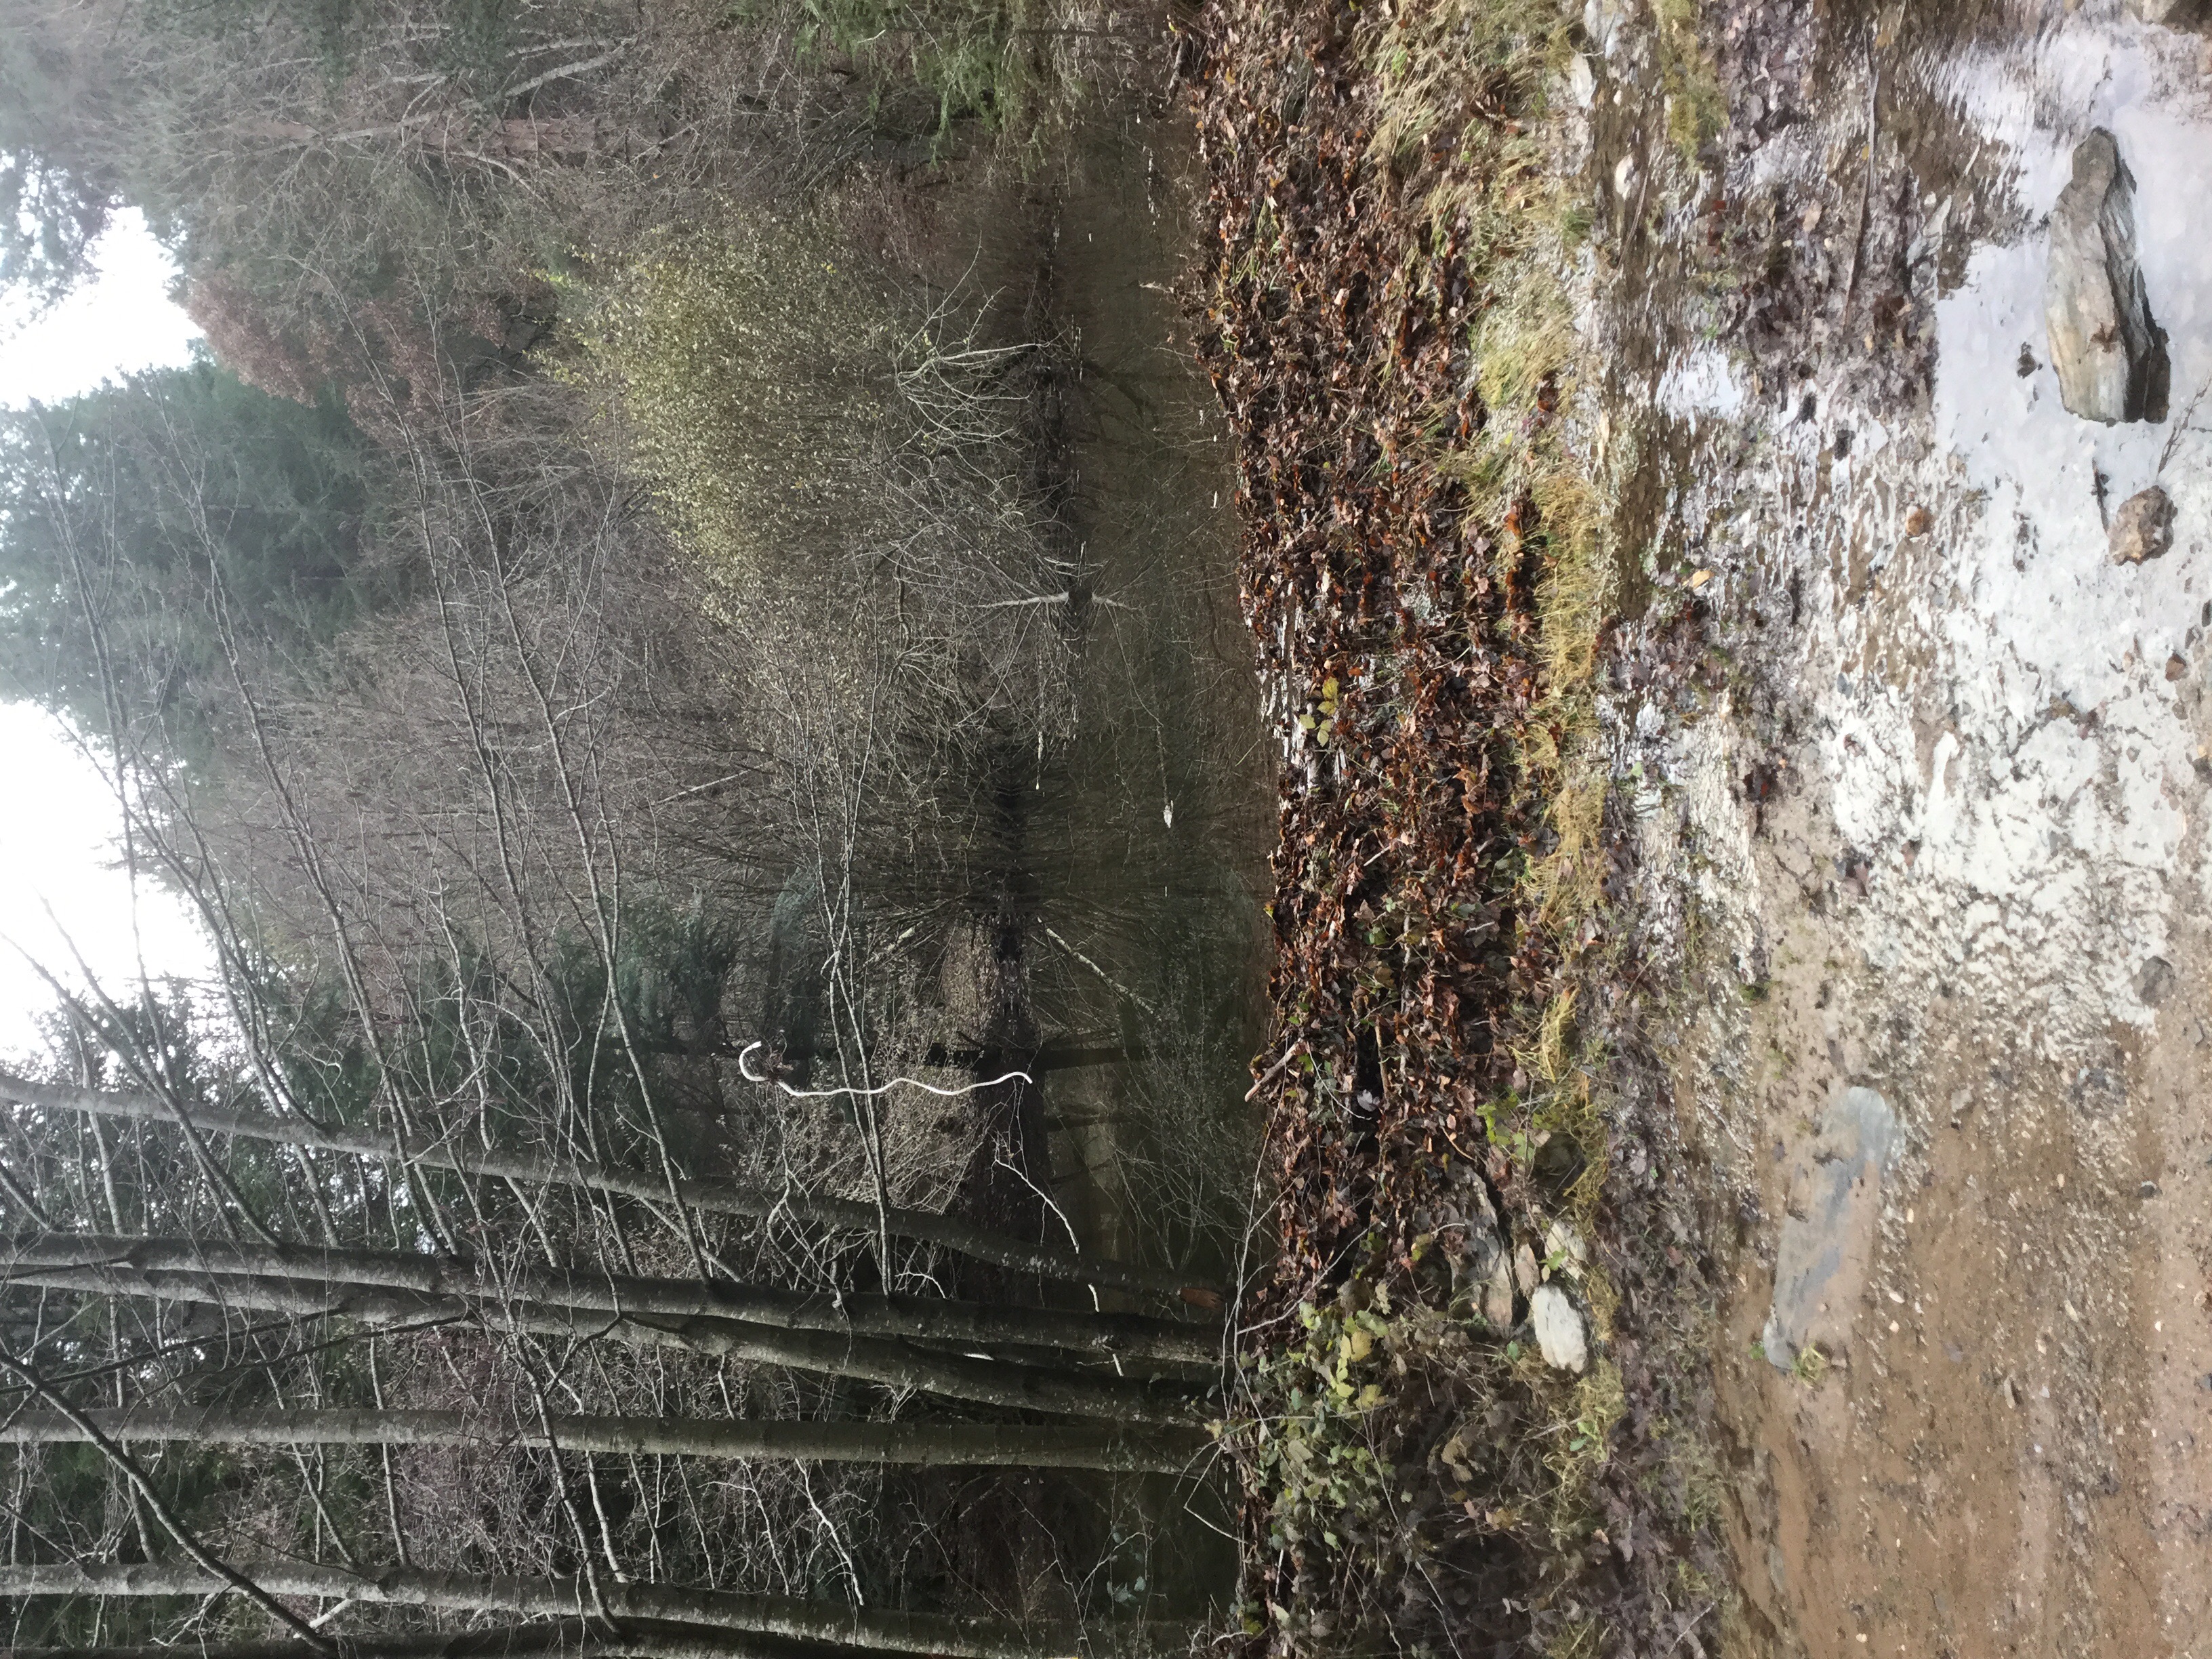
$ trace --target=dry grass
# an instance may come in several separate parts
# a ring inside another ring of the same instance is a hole
[[[1375,32],[1370,60],[1386,85],[1374,145],[1392,156],[1452,143],[1459,154],[1426,202],[1433,227],[1461,219],[1491,299],[1470,335],[1486,420],[1472,442],[1435,456],[1431,464],[1467,488],[1474,515],[1504,529],[1496,555],[1502,575],[1537,555],[1541,702],[1520,749],[1521,786],[1550,828],[1551,848],[1531,865],[1523,890],[1568,969],[1515,1059],[1531,1079],[1530,1126],[1537,1136],[1570,1136],[1581,1154],[1582,1170],[1562,1196],[1567,1215],[1586,1237],[1595,1227],[1607,1159],[1605,1110],[1591,1081],[1598,1063],[1577,1031],[1575,959],[1601,899],[1606,772],[1597,743],[1594,683],[1612,585],[1606,496],[1587,447],[1577,444],[1582,362],[1566,283],[1575,221],[1542,147],[1543,85],[1566,54],[1566,21],[1497,0],[1449,0],[1449,3],[1401,9]],[[1621,1372],[1603,1353],[1618,1296],[1595,1261],[1579,1274],[1596,1352],[1588,1374],[1570,1382],[1523,1351],[1514,1369],[1542,1413],[1549,1528],[1557,1549],[1576,1549],[1593,1523],[1595,1485],[1608,1458],[1608,1436],[1626,1409]],[[1602,1635],[1595,1622],[1571,1626],[1553,1652],[1595,1652]]]

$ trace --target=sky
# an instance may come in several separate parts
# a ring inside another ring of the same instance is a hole
[[[52,1003],[52,993],[26,960],[26,952],[65,983],[82,984],[73,957],[81,956],[105,984],[126,988],[143,968],[155,975],[204,976],[212,960],[208,941],[175,896],[150,881],[132,882],[121,857],[119,805],[98,760],[58,720],[30,704],[0,702],[0,773],[10,784],[0,812],[0,1060],[14,1060],[38,1048],[36,1018]],[[134,210],[120,214],[94,250],[95,276],[42,315],[0,304],[0,406],[58,401],[134,369],[189,362],[198,331],[167,294],[177,269]]]

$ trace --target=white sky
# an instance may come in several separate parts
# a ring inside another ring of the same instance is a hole
[[[139,974],[204,975],[212,963],[206,938],[173,894],[148,880],[134,890],[119,852],[120,813],[110,783],[58,720],[32,705],[0,702],[0,769],[10,781],[7,802],[0,807],[0,1057],[15,1058],[36,1046],[34,1018],[52,1004],[52,992],[23,959],[26,951],[65,982],[82,983],[61,928],[96,975],[115,989],[126,989]],[[189,362],[198,331],[167,295],[176,268],[134,210],[119,215],[94,252],[96,276],[45,314],[28,319],[21,308],[0,305],[0,405],[64,399],[130,370]]]

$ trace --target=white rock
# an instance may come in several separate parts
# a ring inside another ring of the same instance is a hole
[[[1568,89],[1574,103],[1580,108],[1589,109],[1594,101],[1596,85],[1595,73],[1589,59],[1586,55],[1576,54],[1570,62],[1566,75]]]
[[[1583,1276],[1587,1265],[1588,1246],[1575,1230],[1565,1220],[1554,1220],[1547,1229],[1545,1238],[1547,1261],[1558,1261],[1564,1272],[1578,1279]]]
[[[1554,1285],[1545,1285],[1534,1292],[1530,1303],[1531,1322],[1542,1358],[1553,1368],[1581,1374],[1587,1365],[1587,1338],[1583,1317],[1565,1292]]]

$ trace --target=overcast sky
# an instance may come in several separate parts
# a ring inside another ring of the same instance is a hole
[[[9,784],[0,812],[0,1056],[15,1057],[34,1044],[35,1016],[52,1003],[52,993],[23,958],[27,951],[64,981],[80,982],[70,945],[104,981],[127,985],[140,971],[202,976],[211,961],[207,942],[173,896],[151,883],[131,884],[118,845],[121,818],[112,786],[97,763],[57,720],[32,705],[0,702],[0,774]],[[176,268],[133,210],[119,216],[94,252],[98,276],[40,317],[0,304],[0,404],[14,407],[66,398],[132,369],[188,362],[198,331],[167,295]]]

